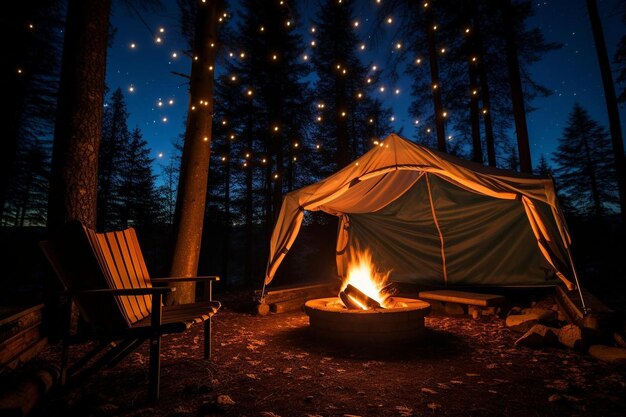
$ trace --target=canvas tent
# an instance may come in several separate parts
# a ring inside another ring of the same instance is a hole
[[[553,180],[487,167],[432,150],[392,134],[354,162],[324,180],[286,194],[272,236],[264,286],[271,282],[279,266],[298,235],[306,210],[321,210],[339,217],[336,259],[339,276],[344,276],[350,254],[358,247],[371,249],[375,263],[382,269],[391,269],[393,281],[440,285],[467,285],[524,286],[553,285],[561,281],[570,289],[574,289],[575,273],[569,251],[570,239],[565,222],[557,201]]]

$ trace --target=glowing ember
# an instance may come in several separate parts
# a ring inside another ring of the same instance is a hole
[[[343,282],[340,291],[344,291],[349,284],[355,287],[364,294],[379,303],[384,307],[390,307],[387,301],[390,296],[382,291],[388,283],[388,278],[391,271],[383,273],[376,271],[372,259],[372,254],[370,250],[366,249],[362,251],[357,249],[355,253],[350,260],[347,277]],[[353,301],[365,310],[369,308],[365,305],[352,297]]]

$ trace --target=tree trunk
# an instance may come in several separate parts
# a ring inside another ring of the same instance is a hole
[[[201,245],[208,176],[213,108],[214,69],[217,44],[217,24],[218,0],[210,0],[206,2],[198,1],[196,18],[190,88],[190,96],[186,130],[182,156],[175,219],[175,237],[172,264],[170,272],[172,276],[183,277],[196,276]],[[178,304],[191,303],[195,301],[195,283],[176,283],[177,290],[173,294],[173,303]]]
[[[229,257],[230,237],[231,232],[230,215],[230,182],[231,178],[230,165],[230,158],[226,159],[225,172],[225,185],[224,198],[225,212],[224,227],[223,246],[222,269],[222,277],[226,283],[228,281]],[[227,139],[227,147],[226,154],[229,155],[231,151],[230,146],[230,139]],[[250,166],[248,170],[253,169]]]
[[[515,122],[518,147],[518,154],[521,172],[532,173],[532,167],[526,118],[524,101],[517,50],[512,12],[511,0],[504,0],[501,5],[502,10],[504,33],[505,33],[506,55],[511,92],[512,103]]]
[[[244,280],[248,285],[252,280],[252,267],[253,245],[253,173],[254,175],[253,167],[251,167],[245,171],[245,182],[246,186],[245,203],[245,264]],[[252,127],[253,125],[253,104],[251,97],[248,114],[248,118],[246,130],[246,138],[248,150],[252,151],[253,145]]]
[[[611,70],[607,51],[597,5],[596,0],[587,0],[587,6],[592,28],[603,84],[608,116],[617,176],[620,201],[621,216],[623,225],[626,225],[626,160],[619,116],[619,112]]]
[[[337,139],[337,151],[336,158],[337,170],[342,169],[350,163],[349,150],[349,139],[347,121],[347,107],[345,77],[341,74],[337,74],[335,77],[335,98],[335,132]]]
[[[97,184],[97,164],[103,112],[104,86],[111,0],[70,0],[68,4],[61,79],[53,148],[47,223],[49,233],[56,234],[68,220],[77,219],[93,229],[96,224]]]
[[[436,30],[434,27],[435,24],[432,12],[431,7],[426,7],[427,23],[427,40],[429,52],[429,58],[431,77],[431,86],[433,94],[433,100],[438,149],[440,151],[447,152],[447,145],[445,137],[445,132],[443,110],[441,95],[441,87],[439,78],[438,59],[435,34]]]
[[[485,142],[487,150],[488,166],[496,167],[495,143],[491,115],[490,93],[486,66],[485,63],[485,52],[479,15],[478,10],[477,0],[471,0],[473,28],[472,38],[474,42],[475,53],[471,60],[477,64],[480,83],[480,95],[483,105],[483,118],[485,134]]]

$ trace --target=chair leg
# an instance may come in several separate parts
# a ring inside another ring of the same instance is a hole
[[[156,334],[151,337],[150,342],[149,374],[149,396],[151,400],[155,401],[159,399],[160,377],[160,356],[161,334]]]
[[[209,317],[204,323],[204,359],[209,360],[211,360],[211,338],[212,328],[211,317]]]

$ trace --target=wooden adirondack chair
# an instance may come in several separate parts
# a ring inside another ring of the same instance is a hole
[[[112,367],[137,348],[146,340],[150,340],[149,381],[149,395],[155,401],[159,396],[161,335],[184,332],[193,324],[204,323],[204,359],[211,359],[211,318],[222,305],[212,299],[212,282],[220,279],[216,276],[173,278],[150,278],[134,229],[130,228],[120,231],[98,233],[83,226],[80,222],[75,221],[67,224],[61,239],[55,242],[45,241],[40,243],[41,248],[70,296],[68,315],[68,328],[63,341],[62,364],[62,383],[75,375],[85,377],[106,366]],[[100,343],[68,369],[68,347],[71,342],[69,331],[69,319],[72,301],[76,303],[81,314],[93,330]],[[163,306],[163,296],[176,289],[168,287],[156,287],[152,284],[165,284],[186,281],[204,281],[208,287],[208,301],[172,306]]]

